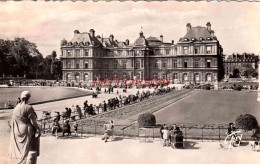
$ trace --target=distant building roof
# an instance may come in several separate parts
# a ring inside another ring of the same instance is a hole
[[[191,27],[191,28],[186,34],[183,38],[180,39],[180,41],[185,41],[185,39],[191,40],[193,39],[200,40],[200,38],[203,38],[205,41],[208,37],[209,38],[213,39],[209,30],[205,27],[198,26],[196,27]]]

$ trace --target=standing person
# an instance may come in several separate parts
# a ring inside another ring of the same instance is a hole
[[[16,104],[19,104],[21,102],[21,98],[19,97],[18,96],[18,100]]]
[[[103,112],[106,112],[107,110],[107,105],[105,101],[103,101]]]
[[[82,114],[81,109],[79,106],[80,105],[76,105],[77,114],[78,114],[80,120],[82,118]]]
[[[169,131],[167,126],[165,126],[163,130],[162,130],[164,142],[163,146],[169,146]]]
[[[161,140],[162,138],[163,140],[163,134],[162,130],[165,128],[166,124],[164,124],[164,125],[160,127]]]
[[[39,155],[39,138],[41,134],[41,129],[39,125],[37,124],[36,120],[36,116],[34,110],[32,106],[28,104],[29,98],[30,100],[31,95],[29,91],[23,91],[21,94],[21,102],[17,105],[13,111],[12,119],[11,124],[11,134],[9,152],[10,163],[14,162],[19,163],[25,163],[30,160],[29,155],[29,151],[34,151],[34,159],[38,157]]]

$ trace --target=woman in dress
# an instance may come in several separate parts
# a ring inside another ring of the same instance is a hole
[[[39,139],[41,132],[40,126],[37,124],[36,119],[36,114],[32,106],[28,104],[28,100],[30,99],[31,95],[29,91],[23,91],[21,95],[21,102],[17,105],[13,111],[12,119],[11,124],[11,134],[9,151],[10,163],[17,163],[21,164],[26,163],[27,158],[29,153],[29,151],[36,151],[37,157],[39,154]]]

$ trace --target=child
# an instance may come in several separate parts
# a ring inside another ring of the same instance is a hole
[[[75,137],[77,137],[77,135],[78,125],[76,121],[75,121],[73,125],[74,129]]]
[[[167,126],[162,130],[164,142],[163,146],[169,146],[169,131]]]

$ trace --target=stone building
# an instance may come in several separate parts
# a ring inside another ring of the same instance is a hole
[[[259,61],[258,56],[251,54],[244,53],[240,55],[238,54],[236,54],[228,55],[224,62],[225,76],[228,77],[239,77],[244,74],[244,72],[251,68],[255,70],[256,70],[258,65],[257,64]]]
[[[162,34],[160,37],[145,37],[142,31],[139,33],[139,37],[132,43],[127,39],[124,41],[117,41],[112,34],[106,38],[95,35],[95,31],[92,29],[88,32],[81,33],[77,30],[74,31],[74,36],[68,43],[65,39],[61,41],[61,59],[63,63],[63,80],[68,82],[79,83],[91,83],[95,78],[102,79],[113,79],[111,78],[131,79],[135,78],[140,79],[156,79],[169,78],[174,83],[203,83],[212,82],[221,79],[223,76],[223,62],[222,49],[211,27],[210,23],[207,23],[207,27],[192,27],[188,22],[186,35],[177,42],[177,44],[164,42]]]

